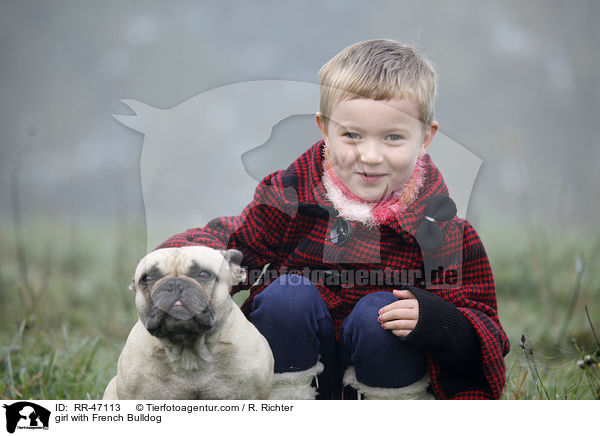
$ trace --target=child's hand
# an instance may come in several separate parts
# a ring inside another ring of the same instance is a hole
[[[378,319],[384,329],[389,330],[395,335],[399,337],[405,337],[414,330],[419,318],[419,310],[418,301],[410,290],[393,290],[393,295],[400,299],[380,309]]]

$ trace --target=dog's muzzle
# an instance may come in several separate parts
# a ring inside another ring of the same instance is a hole
[[[150,300],[146,310],[146,329],[154,336],[168,339],[176,343],[193,341],[199,335],[212,328],[216,321],[214,311],[210,301],[209,294],[194,281],[183,278],[172,278],[156,284],[152,291]]]

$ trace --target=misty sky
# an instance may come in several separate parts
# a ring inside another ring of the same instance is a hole
[[[598,204],[600,148],[595,129],[600,117],[600,3],[592,1],[473,1],[439,2],[359,1],[157,2],[139,1],[71,2],[2,1],[0,11],[0,217],[10,223],[16,194],[26,216],[92,217],[143,216],[139,163],[144,136],[118,123],[111,114],[132,114],[120,101],[129,97],[166,110],[210,89],[242,81],[268,79],[318,82],[317,70],[345,46],[364,39],[391,38],[414,45],[434,62],[439,76],[436,116],[442,132],[484,160],[470,201],[468,218],[476,222],[490,219],[520,222],[527,219],[552,225],[595,226]],[[298,128],[317,141],[319,131],[311,124],[294,125],[293,121],[278,130],[274,147],[300,146]],[[209,142],[197,155],[207,159],[220,149]],[[214,192],[202,194],[212,201],[228,201]]]

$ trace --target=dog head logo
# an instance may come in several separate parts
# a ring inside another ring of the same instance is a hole
[[[203,226],[214,217],[238,215],[253,197],[257,182],[273,171],[285,168],[321,136],[314,119],[319,100],[320,85],[304,82],[277,80],[266,80],[235,83],[204,92],[170,109],[159,109],[135,100],[122,100],[136,115],[113,115],[118,121],[134,130],[145,134],[140,161],[140,172],[147,228],[147,251],[151,250],[170,236],[184,229]],[[438,131],[428,152],[442,173],[457,207],[458,216],[465,217],[471,192],[482,161],[467,149]],[[368,263],[377,262],[376,257],[361,261]],[[344,263],[338,251],[336,260]],[[296,211],[285,210],[290,215]]]
[[[17,428],[22,429],[48,429],[49,425],[50,411],[34,403],[23,401],[8,405],[4,405],[6,417],[6,428],[9,433],[14,433]]]

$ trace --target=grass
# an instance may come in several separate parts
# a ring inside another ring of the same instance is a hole
[[[27,322],[23,321],[14,336],[12,342],[0,351],[6,372],[0,384],[3,399],[55,398],[68,399],[95,399],[105,383],[104,376],[95,371],[96,359],[101,343],[99,337],[72,337],[64,326],[60,340],[53,338],[41,331],[29,334]]]
[[[511,343],[511,353],[506,357],[507,371],[507,382],[502,399],[600,399],[600,370],[598,363],[600,356],[600,346],[593,327],[600,325],[600,234],[586,235],[569,234],[555,229],[521,229],[517,232],[504,229],[498,231],[497,225],[494,231],[487,232],[483,228],[484,240],[496,282],[500,317]],[[587,365],[578,364],[588,355]]]
[[[129,331],[137,319],[133,295],[127,288],[135,266],[144,253],[145,245],[143,228],[135,223],[121,224],[116,230],[104,224],[84,226],[73,223],[66,225],[52,221],[27,223],[20,249],[14,231],[1,232],[2,262],[0,269],[0,399],[100,399],[109,380],[116,374],[116,362]]]
[[[55,220],[37,222],[29,221],[16,228],[5,224],[0,235],[0,399],[100,399],[110,379],[115,375],[117,359],[130,329],[137,319],[133,295],[127,288],[134,268],[145,251],[145,232],[141,223],[62,223]],[[595,336],[600,328],[600,270],[599,265],[600,235],[590,238],[562,234],[558,239],[552,229],[517,234],[483,229],[481,233],[494,270],[502,323],[511,341],[511,352],[507,357],[507,382],[503,399],[598,399],[600,394],[600,344]]]

